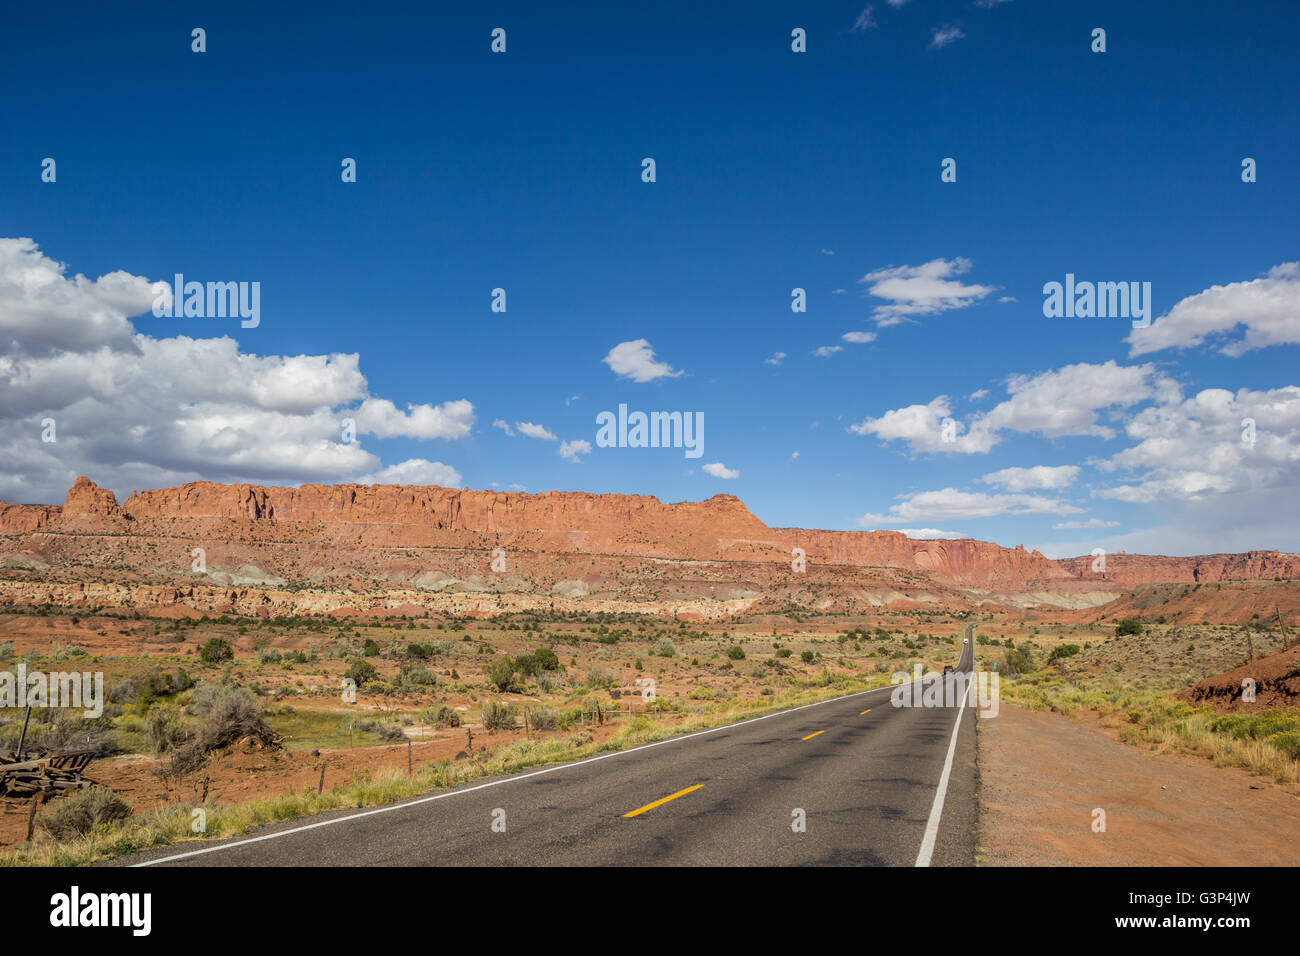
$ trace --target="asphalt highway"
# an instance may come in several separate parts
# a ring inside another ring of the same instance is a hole
[[[115,860],[117,865],[270,866],[777,865],[973,865],[976,827],[975,707],[962,699],[956,674],[940,678],[952,702],[944,706],[892,706],[890,686],[619,752],[482,781],[383,808],[337,811],[268,827],[222,842],[181,844]],[[956,668],[959,674],[973,671],[973,633],[968,626]]]

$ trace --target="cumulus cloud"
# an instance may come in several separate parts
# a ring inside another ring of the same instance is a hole
[[[356,354],[278,356],[243,353],[233,338],[154,337],[136,332],[128,319],[152,308],[149,280],[120,271],[96,281],[65,277],[66,267],[46,257],[31,239],[0,241],[0,498],[21,501],[59,501],[76,475],[85,474],[118,491],[197,480],[266,482],[343,481],[381,473],[379,457],[363,449],[358,436],[456,439],[468,434],[475,418],[468,400],[409,406],[403,413],[387,400],[370,395]],[[43,419],[53,419],[55,442],[42,442]]]
[[[563,458],[574,463],[580,463],[582,455],[589,455],[592,450],[591,442],[581,439],[562,442],[557,453]]]
[[[647,340],[645,338],[623,342],[613,347],[603,360],[618,376],[640,383],[648,382],[667,377],[676,377],[682,375],[681,371],[675,370],[668,364],[657,360],[653,348]]]
[[[457,488],[461,486],[462,476],[452,467],[439,462],[422,459],[409,459],[357,479],[358,483],[367,484],[432,485]]]
[[[843,346],[835,345],[826,345],[816,348],[811,354],[818,357],[828,357],[843,350]]]
[[[1112,408],[1127,408],[1156,396],[1177,394],[1177,383],[1158,374],[1153,365],[1121,366],[1112,360],[1101,364],[1080,363],[1033,375],[1013,375],[1007,381],[1007,390],[1011,397],[991,410],[984,419],[989,429],[1036,433],[1053,438],[1070,435],[1089,435],[1105,438],[1114,438],[1115,431],[1099,421],[1097,412]]]
[[[475,420],[473,404],[464,399],[446,402],[440,405],[408,405],[406,413],[399,411],[392,402],[386,399],[366,398],[355,414],[358,431],[382,438],[403,437],[427,440],[436,438],[455,439],[468,436]]]
[[[1146,328],[1133,329],[1126,341],[1130,344],[1130,355],[1134,356],[1172,348],[1182,349],[1200,345],[1212,339],[1220,343],[1219,352],[1235,357],[1251,350],[1286,344],[1300,344],[1300,262],[1288,262],[1272,267],[1265,277],[1210,288],[1181,300]],[[1239,337],[1234,337],[1239,329],[1244,330]]]
[[[764,364],[768,364],[778,366],[782,364],[784,360],[788,357],[786,353],[778,351],[768,358],[763,360]]]
[[[873,435],[885,441],[903,441],[908,443],[913,452],[929,452],[986,453],[999,441],[981,420],[969,426],[953,419],[948,396],[940,395],[926,405],[917,404],[889,411],[877,418],[868,418],[848,428],[856,435]]]
[[[727,468],[721,461],[703,465],[702,470],[707,474],[716,478],[725,479],[734,479],[739,477],[740,473],[738,470]]]
[[[885,514],[864,514],[857,522],[863,526],[921,521],[941,522],[1007,515],[1064,514],[1080,513],[1082,509],[1060,500],[1038,495],[1022,494],[992,494],[976,492],[964,492],[951,487],[939,490],[900,495],[901,502],[890,507]]]
[[[858,282],[867,286],[870,296],[888,300],[888,304],[877,306],[872,313],[879,327],[896,325],[919,315],[935,314],[971,306],[997,290],[994,286],[966,284],[954,278],[969,271],[973,264],[969,259],[958,257],[952,260],[936,259],[920,265],[891,266],[869,272]]]
[[[124,351],[134,350],[133,327],[128,318],[150,310],[154,299],[149,280],[119,270],[92,280],[80,274],[66,278],[67,265],[44,256],[31,238],[0,238],[0,343],[19,344],[28,352],[62,349],[80,351],[104,347]]]
[[[515,422],[515,428],[521,434],[526,437],[550,441],[555,441],[559,440],[557,436],[542,425],[530,422]]]
[[[875,332],[859,331],[851,331],[843,334],[841,339],[847,342],[855,344],[865,344],[876,340],[878,336]]]
[[[1144,504],[1165,499],[1184,501],[1237,493],[1267,493],[1277,508],[1293,507],[1300,485],[1300,386],[1265,390],[1210,388],[1184,400],[1160,403],[1139,411],[1126,426],[1126,435],[1138,443],[1097,464],[1104,472],[1135,471],[1134,481],[1093,492],[1100,497]]]
[[[1057,490],[1065,488],[1072,484],[1081,469],[1077,466],[1040,466],[1026,467],[1010,467],[983,476],[976,480],[983,483],[996,485],[1009,491],[1016,492],[1032,490]]]
[[[510,437],[514,437],[514,432],[509,423],[502,419],[497,418],[492,423],[492,427],[500,430]]]

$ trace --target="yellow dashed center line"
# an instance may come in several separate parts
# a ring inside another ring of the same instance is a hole
[[[623,815],[626,818],[631,818],[667,803],[702,787],[702,785],[694,785],[678,792],[646,805],[638,809]]]
[[[869,708],[865,710],[861,712],[860,711],[860,716],[871,712],[871,708]]]
[[[824,730],[820,730],[801,739],[805,740],[804,741],[808,740],[820,734],[825,732]]]

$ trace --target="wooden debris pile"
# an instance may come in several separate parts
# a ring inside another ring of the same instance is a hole
[[[95,755],[93,751],[86,751],[58,753],[46,752],[20,754],[13,751],[0,750],[0,798],[27,798],[40,795],[47,799],[69,791],[92,786],[95,782],[82,774]]]

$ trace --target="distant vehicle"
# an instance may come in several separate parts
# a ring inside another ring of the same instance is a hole
[[[945,674],[954,673],[954,669],[953,665],[945,665],[943,673]]]
[[[964,638],[963,640],[963,644],[969,644],[969,638]]]

